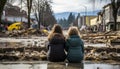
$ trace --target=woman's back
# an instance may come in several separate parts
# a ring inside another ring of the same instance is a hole
[[[70,62],[81,62],[83,60],[84,56],[84,45],[82,40],[81,40],[79,31],[77,27],[70,27],[68,31],[68,36],[66,40],[66,46],[67,56],[67,60]]]
[[[82,55],[84,55],[83,52],[84,52],[83,47],[83,43],[81,39],[80,40],[79,36],[75,35],[73,36],[72,36],[66,40],[66,50],[68,51],[67,58],[69,62],[78,62],[82,61],[84,56]]]
[[[64,61],[66,57],[65,50],[64,52],[65,43],[65,39],[63,35],[58,33],[54,33],[50,40],[49,39],[48,52],[48,60],[51,61],[55,62]]]

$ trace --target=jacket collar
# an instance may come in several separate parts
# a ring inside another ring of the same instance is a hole
[[[73,35],[69,37],[73,38],[79,38],[79,36],[77,35]]]

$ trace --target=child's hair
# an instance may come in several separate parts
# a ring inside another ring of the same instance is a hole
[[[80,33],[77,27],[75,26],[71,26],[73,27],[70,27],[68,31],[68,35],[67,38],[73,35],[77,35],[80,36]]]
[[[51,32],[48,36],[48,39],[49,41],[54,33],[58,33],[63,35],[62,29],[60,25],[59,24],[55,24],[53,27]]]

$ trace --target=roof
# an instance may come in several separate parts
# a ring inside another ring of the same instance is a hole
[[[102,8],[105,8],[112,5],[110,4],[112,3],[110,3],[106,5]]]
[[[8,16],[17,16],[22,17],[20,16],[24,17],[27,17],[27,15],[26,11],[20,9],[20,7],[11,5],[12,4],[7,3],[4,9],[5,11],[5,15]]]

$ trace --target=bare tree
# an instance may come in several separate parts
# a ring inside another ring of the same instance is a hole
[[[39,30],[40,29],[41,19],[42,9],[43,11],[45,6],[44,5],[45,0],[34,0],[33,3],[33,11],[35,14],[35,18],[37,19],[38,25]]]
[[[48,26],[50,23],[53,23],[49,21],[54,21],[55,19],[52,15],[52,10],[50,4],[51,2],[52,4],[51,0],[34,0],[33,3],[33,11],[35,14],[35,16],[37,20],[38,24],[38,28],[40,29],[40,25]],[[48,25],[48,23],[49,23],[49,24]]]
[[[2,13],[5,5],[7,1],[8,0],[0,0],[0,22],[1,24]]]
[[[111,0],[111,4],[112,8],[113,12],[112,10],[113,14],[114,22],[114,26],[113,30],[116,31],[117,31],[117,16],[118,10],[120,6],[120,1],[119,0],[115,1],[117,0]]]
[[[27,6],[28,12],[27,10],[28,16],[28,27],[29,29],[31,24],[30,23],[30,17],[32,6],[32,1],[34,0],[27,0]]]

